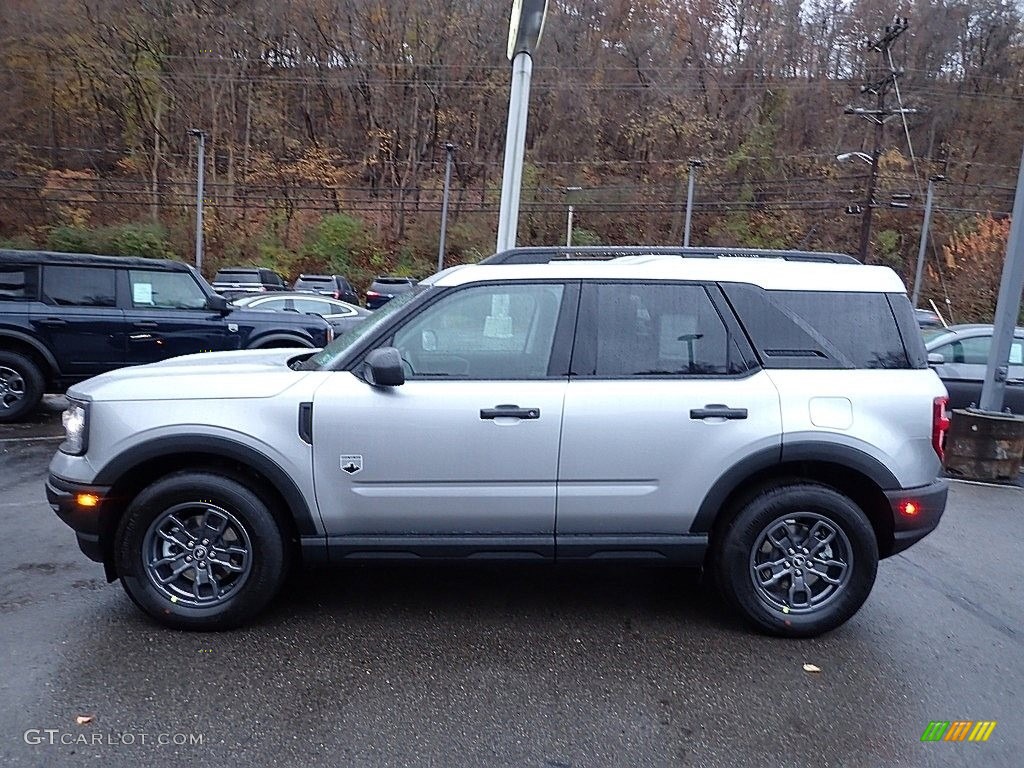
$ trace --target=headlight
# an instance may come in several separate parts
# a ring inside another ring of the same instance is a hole
[[[62,421],[65,431],[65,440],[59,447],[60,451],[70,455],[81,455],[86,452],[88,443],[88,403],[75,401],[72,400],[62,416]]]

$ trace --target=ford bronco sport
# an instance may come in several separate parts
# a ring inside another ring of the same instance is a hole
[[[701,567],[714,576],[723,594],[757,629],[789,637],[812,636],[839,626],[857,612],[873,587],[878,561],[908,547],[937,527],[948,491],[939,474],[946,420],[944,387],[926,363],[924,346],[902,283],[893,271],[838,257],[763,252],[723,253],[693,249],[613,249],[586,254],[607,261],[589,262],[550,250],[504,254],[502,263],[454,267],[429,278],[320,351],[241,351],[186,357],[101,375],[70,389],[65,441],[52,460],[46,491],[52,507],[77,533],[80,545],[153,619],[176,628],[219,629],[249,621],[276,595],[290,566],[387,559],[641,560]]]

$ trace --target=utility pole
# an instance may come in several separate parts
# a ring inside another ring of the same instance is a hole
[[[444,146],[446,153],[446,164],[444,184],[438,255],[438,264],[437,268],[438,272],[442,271],[443,267],[446,244],[446,236],[450,191],[451,177],[454,153],[456,152],[457,146],[451,142],[446,142]]]
[[[876,95],[876,102],[873,108],[846,107],[845,114],[863,117],[874,124],[873,150],[871,154],[871,166],[861,223],[859,249],[859,255],[862,262],[868,263],[873,211],[876,205],[874,199],[878,178],[878,168],[884,134],[884,124],[894,116],[913,113],[917,110],[898,108],[890,108],[887,104],[887,94],[894,85],[896,78],[902,74],[891,66],[890,50],[895,40],[907,30],[909,23],[905,17],[895,17],[892,24],[885,27],[884,33],[879,39],[867,41],[866,47],[880,54],[882,62],[879,71],[885,70],[887,73],[877,81],[864,84],[860,90],[862,94]]]
[[[205,145],[206,134],[198,129],[189,129],[188,133],[198,139],[197,176],[196,207],[195,263],[197,270],[201,276],[203,261],[203,224]]]
[[[566,187],[566,194],[568,203],[567,212],[566,246],[569,247],[572,245],[572,238],[574,222],[574,214],[573,193],[581,191],[582,187],[577,186]]]
[[[683,247],[689,247],[690,243],[692,214],[695,190],[695,182],[696,170],[704,165],[702,160],[692,158],[689,162],[688,186],[683,243]]]
[[[1008,376],[1008,363],[1024,287],[1024,152],[1022,152],[1011,225],[997,303],[992,338],[980,403],[981,411],[998,412],[1003,408],[1006,383]]]
[[[945,180],[944,175],[934,175],[929,178],[923,224],[921,234],[911,301],[913,307],[917,308],[919,301],[925,259],[930,231],[935,184]]]

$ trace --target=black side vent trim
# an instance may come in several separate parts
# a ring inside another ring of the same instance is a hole
[[[806,358],[810,357],[817,358],[826,358],[826,355],[820,351],[808,349],[764,349],[764,355],[771,357],[801,357]]]
[[[298,423],[298,433],[301,439],[308,444],[312,446],[313,428],[313,402],[303,402],[299,404]]]

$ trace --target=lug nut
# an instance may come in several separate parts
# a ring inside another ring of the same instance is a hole
[[[190,541],[187,543],[187,547],[191,549],[192,548],[194,547],[194,542],[192,541]]]
[[[795,575],[800,576],[802,576],[802,571],[800,570],[796,570]]]
[[[203,539],[203,545],[207,545],[209,544],[209,540],[207,539]]]
[[[790,568],[791,566],[791,565],[790,561],[785,561],[784,566],[786,568]]]
[[[199,567],[205,568],[206,566],[206,562],[204,561],[200,561],[199,563]]]
[[[186,562],[191,562],[193,561],[193,557],[190,555],[186,557]]]

